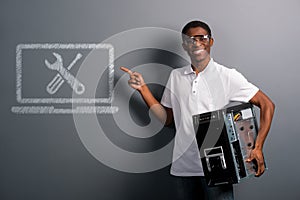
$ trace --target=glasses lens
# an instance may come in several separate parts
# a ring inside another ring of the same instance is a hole
[[[198,38],[199,41],[202,42],[207,42],[209,40],[209,36],[207,35],[199,35]]]
[[[199,42],[204,43],[208,42],[210,37],[208,36],[210,35],[194,35],[196,36],[188,37],[186,39],[186,43],[189,44],[196,44],[196,42]]]

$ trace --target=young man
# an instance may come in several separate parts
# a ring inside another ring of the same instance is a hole
[[[129,85],[140,92],[145,102],[158,118],[167,125],[175,121],[176,131],[173,155],[173,162],[171,168],[171,174],[175,176],[178,184],[177,193],[178,199],[210,199],[214,200],[221,199],[233,199],[233,194],[232,185],[228,185],[209,188],[206,184],[194,132],[192,121],[192,115],[203,113],[223,108],[226,105],[231,101],[250,102],[260,108],[260,127],[255,147],[252,151],[248,161],[256,160],[258,164],[258,168],[256,176],[262,175],[265,169],[262,148],[270,128],[275,106],[271,100],[260,90],[255,86],[247,81],[242,75],[235,70],[223,66],[215,62],[210,56],[210,50],[214,42],[210,28],[206,23],[199,21],[193,21],[186,24],[182,31],[183,47],[191,59],[191,65],[176,69],[171,72],[167,85],[160,103],[155,99],[145,83],[141,74],[131,71],[123,66],[121,69],[130,75]]]

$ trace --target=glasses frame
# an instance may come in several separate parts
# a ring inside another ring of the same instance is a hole
[[[194,36],[187,36],[184,38],[184,42],[189,45],[196,44],[197,42],[198,41],[203,44],[206,44],[211,38],[211,36],[209,35],[196,35]]]

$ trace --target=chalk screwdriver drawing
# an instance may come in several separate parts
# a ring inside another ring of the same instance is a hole
[[[85,86],[68,71],[76,64],[76,63],[82,56],[82,54],[78,53],[73,61],[68,65],[67,69],[63,67],[63,59],[61,55],[57,53],[53,52],[53,54],[56,58],[55,62],[51,64],[47,59],[45,59],[45,63],[46,65],[49,69],[58,71],[58,72],[54,78],[49,82],[46,88],[47,92],[52,95],[56,93],[65,81],[69,84],[75,93],[79,95],[84,93],[85,90]]]

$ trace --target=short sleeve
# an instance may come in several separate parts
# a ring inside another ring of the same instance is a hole
[[[259,90],[260,89],[253,84],[249,82],[248,81],[243,75],[234,69],[231,69],[230,72],[230,78],[229,82],[230,87],[229,98],[230,101],[235,101],[248,102]]]
[[[166,87],[165,87],[163,95],[161,99],[161,104],[166,107],[171,108],[172,108],[172,99],[171,95],[172,95],[171,91],[172,73],[173,75],[172,71],[171,73],[167,83]]]

